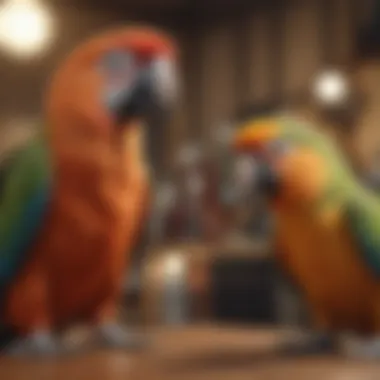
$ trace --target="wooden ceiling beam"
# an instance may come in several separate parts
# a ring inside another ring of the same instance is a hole
[[[124,20],[151,22],[159,25],[163,25],[178,29],[190,29],[204,28],[238,17],[247,12],[253,12],[258,9],[265,7],[272,7],[277,5],[278,0],[206,0],[141,0],[132,3],[121,0],[51,0],[55,8],[89,10],[95,13],[106,12],[112,14],[117,14],[120,21]],[[282,0],[288,2],[293,0]]]
[[[155,12],[165,13],[181,9],[181,2],[175,3],[171,0],[162,0],[158,1],[148,0],[140,0],[140,1],[131,3],[114,0],[107,1],[101,0],[52,0],[51,3],[54,8],[89,10],[93,12],[101,12],[105,11],[110,12],[118,12],[122,14],[137,13],[139,14]]]

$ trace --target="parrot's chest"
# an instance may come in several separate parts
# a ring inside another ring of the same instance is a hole
[[[309,302],[314,308],[327,313],[331,318],[338,319],[343,315],[355,315],[367,309],[370,303],[369,296],[372,292],[373,285],[364,266],[359,257],[341,219],[336,215],[326,223],[326,220],[314,218],[306,213],[290,213],[278,214],[278,236],[282,257],[282,261],[302,288]]]
[[[132,237],[134,224],[139,219],[139,215],[147,187],[147,177],[145,172],[134,171],[133,176],[124,181],[119,178],[109,178],[97,184],[89,192],[71,192],[63,191],[57,195],[55,210],[50,226],[51,243],[47,250],[50,262],[52,285],[55,298],[59,300],[56,314],[63,318],[69,318],[78,313],[88,313],[80,308],[88,307],[88,312],[119,287],[126,270],[127,256],[130,252],[129,242]]]

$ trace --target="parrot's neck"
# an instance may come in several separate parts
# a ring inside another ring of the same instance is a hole
[[[122,188],[126,187],[134,179],[147,177],[147,166],[144,154],[144,140],[143,131],[141,127],[136,124],[122,130],[116,137],[112,136],[109,140],[103,139],[94,139],[94,141],[82,141],[74,139],[71,144],[63,144],[59,148],[56,159],[58,182],[63,186],[77,192],[87,191],[89,187],[95,188],[103,188],[109,184]]]
[[[306,225],[310,219],[318,220],[325,225],[330,225],[336,221],[338,221],[347,208],[348,205],[353,203],[359,205],[363,205],[366,200],[369,202],[373,202],[373,195],[368,191],[353,181],[338,181],[335,185],[333,184],[325,190],[321,196],[312,203],[291,202],[280,202],[274,205],[275,214],[282,220],[281,215],[288,215],[293,214],[304,219]]]
[[[120,154],[124,162],[128,162],[130,166],[131,165],[135,166],[136,165],[140,167],[142,164],[145,168],[147,165],[145,150],[145,139],[144,128],[137,123],[132,125],[128,126],[122,131],[121,136],[119,140],[120,143],[118,147]]]

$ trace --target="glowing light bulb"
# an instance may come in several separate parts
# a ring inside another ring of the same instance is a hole
[[[52,37],[52,20],[47,10],[36,0],[9,0],[4,3],[0,9],[0,44],[7,50],[19,56],[31,56],[39,53],[46,48]]]
[[[314,90],[313,88],[314,95],[317,101],[324,104],[329,105],[337,105],[342,103],[347,100],[349,93],[349,88],[347,80],[345,76],[340,71],[335,70],[331,71],[327,71],[318,76],[314,84]]]

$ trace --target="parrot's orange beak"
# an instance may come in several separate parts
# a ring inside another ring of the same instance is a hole
[[[250,156],[254,163],[252,169],[252,174],[245,173],[242,178],[237,179],[238,182],[237,187],[245,185],[250,182],[254,191],[258,191],[273,196],[277,194],[279,189],[280,183],[278,173],[265,156],[266,147],[269,143],[276,140],[280,134],[278,125],[270,119],[259,119],[240,127],[233,138],[232,145],[232,149],[239,154]],[[247,180],[250,176],[251,180]]]
[[[233,149],[238,152],[251,152],[259,150],[267,143],[275,139],[279,134],[279,130],[276,124],[269,120],[258,120],[254,122],[247,125],[241,127],[239,131],[235,135],[233,142]]]

